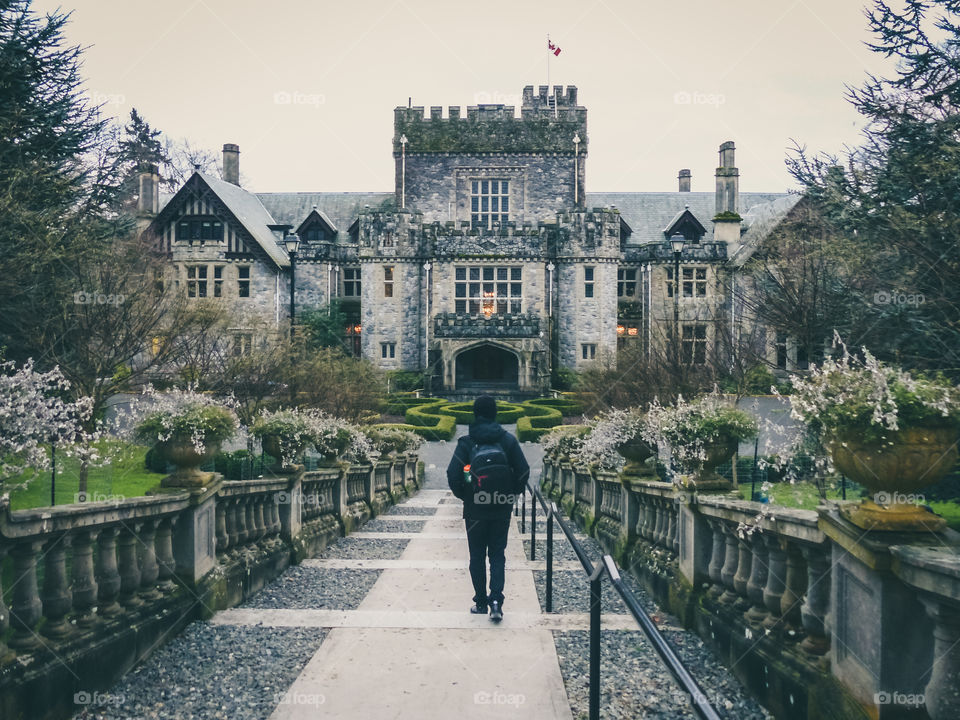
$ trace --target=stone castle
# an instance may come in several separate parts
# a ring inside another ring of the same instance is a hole
[[[799,197],[782,193],[740,193],[733,141],[720,145],[715,194],[690,192],[690,170],[679,170],[677,191],[658,193],[587,193],[588,117],[574,87],[527,87],[519,110],[502,104],[461,107],[397,107],[394,116],[395,187],[392,193],[252,193],[239,186],[239,147],[223,145],[223,179],[197,172],[172,197],[159,197],[155,173],[142,173],[139,213],[170,260],[170,279],[189,298],[219,298],[231,307],[230,351],[241,355],[289,328],[291,274],[295,285],[295,313],[338,299],[350,319],[343,332],[346,347],[384,369],[428,370],[434,391],[465,394],[483,389],[519,394],[548,390],[554,368],[583,369],[629,343],[652,344],[657,337],[678,335],[685,362],[705,363],[716,349],[718,316],[736,318],[724,277],[736,273],[744,254],[792,210]],[[765,338],[770,363],[790,370],[798,361],[797,347],[787,337]],[[284,239],[295,233],[301,244],[293,257],[284,248]],[[683,238],[678,256],[670,244]]]

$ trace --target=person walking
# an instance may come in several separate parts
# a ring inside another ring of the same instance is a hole
[[[497,409],[495,398],[483,394],[475,400],[473,408],[475,422],[469,426],[469,433],[459,438],[456,449],[447,468],[448,485],[455,496],[462,500],[469,550],[469,568],[474,590],[474,605],[469,611],[474,614],[489,614],[492,622],[501,622],[503,615],[505,568],[505,554],[511,513],[516,499],[525,489],[529,475],[529,467],[516,437],[502,428],[496,421]],[[490,585],[487,593],[487,556],[490,564]]]

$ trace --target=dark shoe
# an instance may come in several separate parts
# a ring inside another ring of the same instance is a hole
[[[490,605],[490,617],[491,621],[495,622],[499,622],[503,619],[503,615],[501,607],[499,602],[493,601]]]
[[[487,605],[479,604],[481,603],[477,603],[470,608],[470,614],[488,614],[488,609]]]

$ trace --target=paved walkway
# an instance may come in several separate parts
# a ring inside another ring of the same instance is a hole
[[[564,687],[551,629],[586,629],[586,615],[542,616],[532,573],[543,565],[526,561],[515,518],[507,548],[505,619],[498,626],[485,617],[468,614],[473,590],[466,567],[468,552],[460,504],[446,488],[442,462],[453,446],[429,446],[423,455],[427,466],[425,488],[401,506],[431,511],[419,532],[358,532],[351,536],[358,540],[409,540],[399,559],[343,558],[307,560],[302,565],[315,568],[380,570],[380,576],[356,610],[236,609],[218,613],[213,623],[332,628],[273,714],[271,720],[294,720],[317,717],[318,709],[325,718],[499,718],[512,709],[525,718],[551,720],[572,718]]]

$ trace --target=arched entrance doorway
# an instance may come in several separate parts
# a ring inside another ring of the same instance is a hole
[[[518,356],[512,352],[493,345],[482,345],[460,353],[456,357],[456,386],[458,390],[514,390],[518,388],[519,376],[519,365]]]

